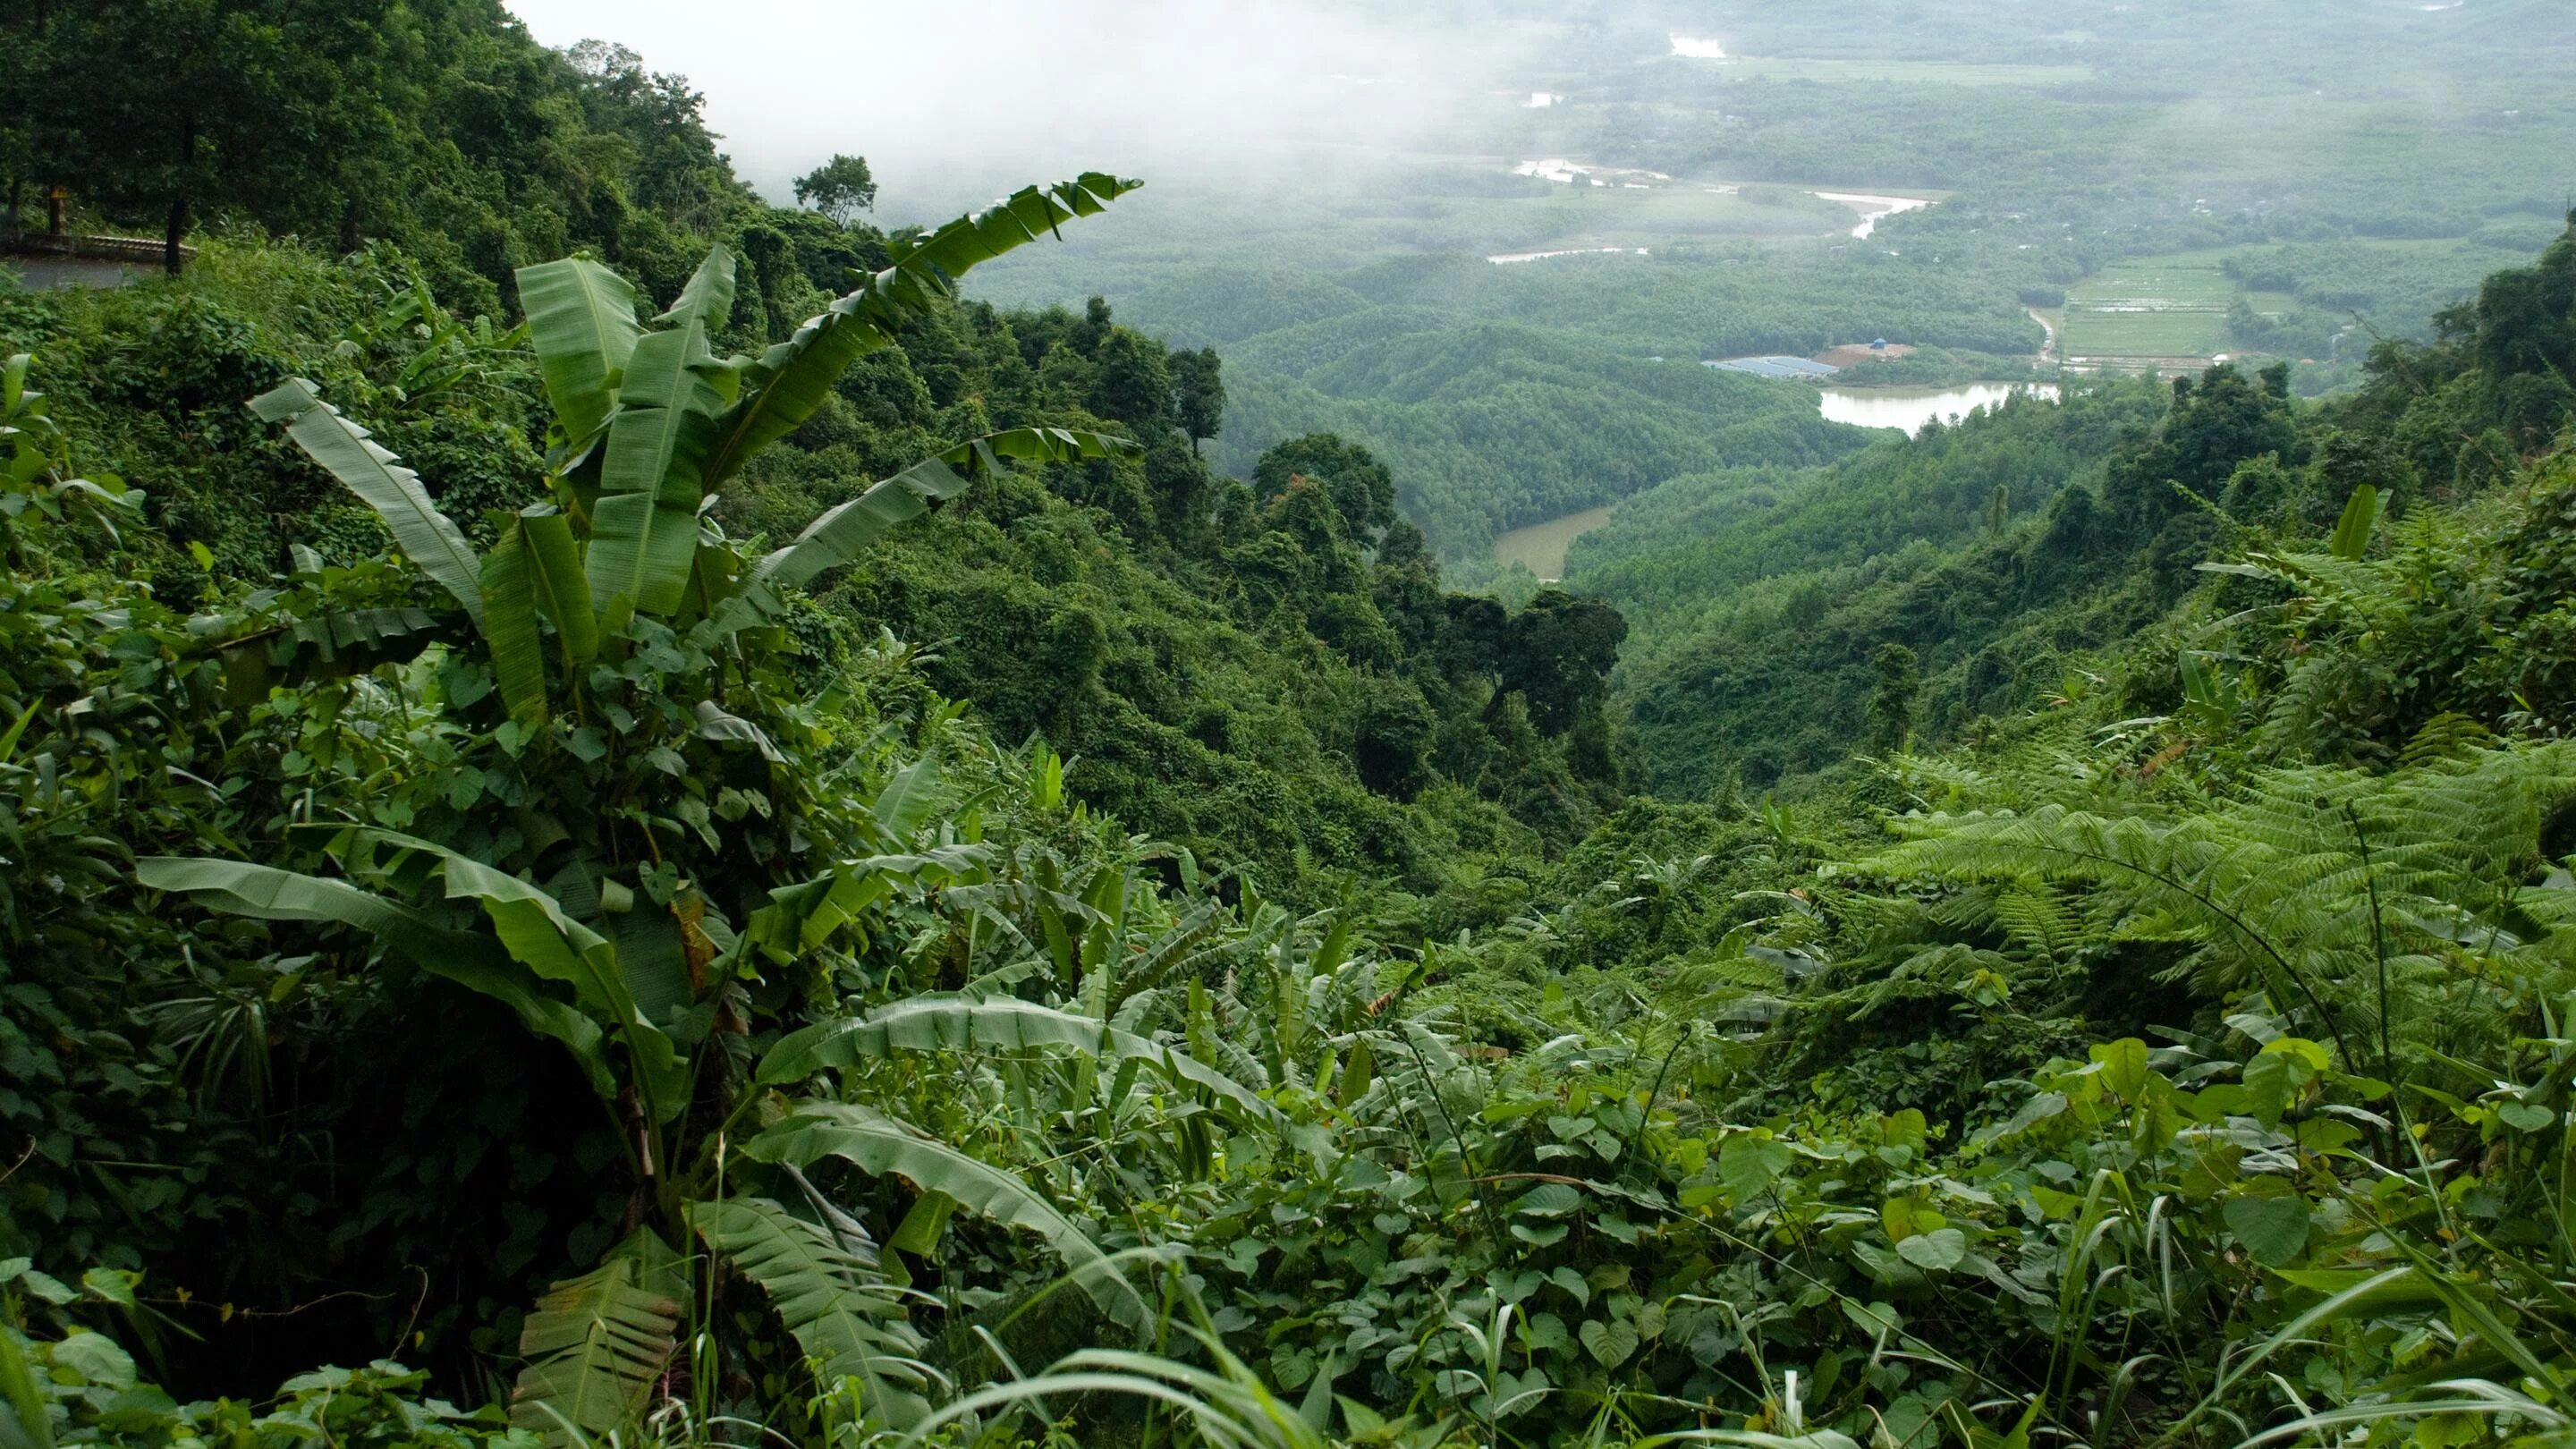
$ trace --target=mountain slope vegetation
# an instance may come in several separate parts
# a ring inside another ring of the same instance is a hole
[[[2576,986],[2576,224],[2319,401],[2279,364],[2084,384],[1903,439],[1826,426],[1766,386],[1486,320],[1467,351],[1303,290],[1239,337],[1154,336],[1112,305],[1003,308],[963,290],[990,262],[1058,246],[1154,194],[1094,171],[919,230],[865,221],[841,157],[835,216],[768,207],[699,151],[720,206],[647,194],[650,249],[474,258],[395,235],[275,239],[262,194],[194,191],[188,266],[107,291],[0,291],[0,1410],[0,1442],[49,1446],[1345,1445],[2157,1446],[2558,1444],[2576,1374],[2569,999]],[[1580,498],[1592,464],[1525,498],[1353,429],[1233,438],[1293,372],[1298,404],[1649,458],[1572,578],[1517,605],[1451,587],[1430,535]],[[477,80],[569,128],[581,59],[539,53],[491,6],[423,7],[401,18],[528,66]],[[152,217],[171,187],[103,150],[9,134],[79,177],[100,219]],[[420,94],[344,57],[331,106],[419,106]],[[703,134],[686,87],[656,83],[676,135]],[[231,42],[288,48],[322,6]],[[538,129],[503,171],[587,130]],[[1236,342],[1279,371],[1237,390]]]

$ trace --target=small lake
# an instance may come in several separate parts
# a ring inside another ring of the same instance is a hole
[[[1996,406],[2019,390],[2055,402],[2060,396],[2059,388],[2050,384],[1978,383],[1941,387],[1822,388],[1822,414],[1829,420],[1864,427],[1901,429],[1911,436],[1919,434],[1925,423],[1937,417],[1946,421],[1974,410]]]
[[[1543,582],[1555,582],[1563,577],[1566,554],[1574,540],[1608,522],[1612,507],[1605,505],[1497,535],[1493,554],[1498,565],[1506,567],[1518,562],[1526,567]]]

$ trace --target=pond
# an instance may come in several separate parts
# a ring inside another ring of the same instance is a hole
[[[1606,505],[1567,515],[1496,536],[1494,555],[1497,564],[1506,567],[1516,563],[1524,565],[1543,582],[1554,582],[1562,578],[1566,554],[1574,540],[1606,523],[1612,508]]]
[[[1972,383],[1945,387],[1888,387],[1866,388],[1830,387],[1821,389],[1823,414],[1827,419],[1863,427],[1903,429],[1909,436],[1919,434],[1924,424],[1936,417],[1947,421],[1976,409],[1996,406],[2018,390],[2054,401],[2061,395],[2055,384]]]

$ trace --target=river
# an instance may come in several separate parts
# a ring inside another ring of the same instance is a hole
[[[1497,535],[1493,554],[1498,565],[1523,564],[1543,582],[1554,582],[1562,578],[1566,553],[1575,539],[1607,523],[1612,507],[1605,505]]]
[[[2060,396],[2059,388],[2050,384],[1975,383],[1945,387],[1821,388],[1823,415],[1830,420],[1869,428],[1896,428],[1917,436],[1925,423],[1935,418],[1949,420],[1978,408],[1995,406],[2019,390],[2054,401]]]
[[[1840,203],[1851,207],[1860,215],[1860,221],[1849,233],[1854,239],[1866,239],[1873,234],[1878,221],[1888,216],[1926,207],[1932,204],[1928,199],[1918,198],[1818,191],[1811,193],[1823,200]]]

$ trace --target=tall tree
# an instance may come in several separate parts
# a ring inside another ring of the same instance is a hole
[[[867,161],[863,157],[836,153],[829,161],[794,182],[795,199],[845,228],[857,221],[862,213],[872,209],[878,190]]]
[[[1160,343],[1119,326],[1113,329],[1097,351],[1094,381],[1088,405],[1094,415],[1123,422],[1143,437],[1170,426],[1175,386]]]
[[[1174,392],[1174,409],[1180,429],[1189,437],[1195,455],[1201,442],[1217,437],[1222,428],[1227,400],[1220,359],[1214,348],[1174,351],[1169,358]]]

